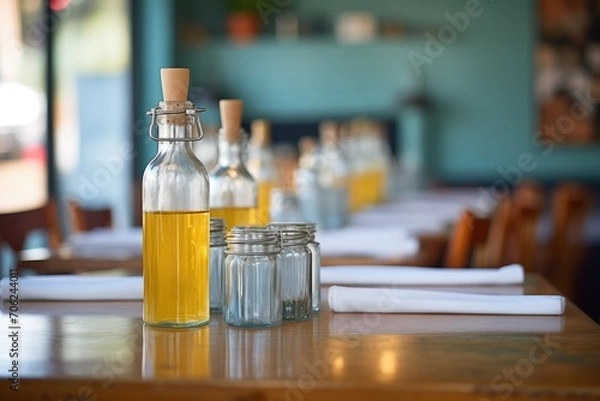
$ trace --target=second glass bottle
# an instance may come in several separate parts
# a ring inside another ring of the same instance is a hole
[[[228,231],[237,226],[251,225],[256,224],[257,202],[258,192],[257,183],[248,171],[243,160],[243,154],[246,143],[246,136],[241,126],[243,104],[241,100],[235,99],[220,100],[220,110],[222,127],[219,131],[218,138],[218,160],[217,164],[210,173],[210,209],[211,217],[223,218]]]

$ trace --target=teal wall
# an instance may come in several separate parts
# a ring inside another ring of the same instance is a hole
[[[418,76],[408,57],[410,50],[425,55],[426,31],[437,35],[439,28],[449,24],[443,14],[464,11],[467,0],[291,0],[287,8],[296,12],[302,20],[320,13],[330,19],[344,10],[369,10],[382,19],[401,20],[414,31],[401,40],[380,40],[366,45],[344,46],[327,37],[308,38],[294,44],[282,44],[266,37],[248,46],[236,46],[219,37],[206,44],[179,44],[174,55],[176,64],[192,68],[192,85],[210,89],[221,95],[241,97],[246,101],[245,118],[264,117],[279,121],[311,120],[356,114],[395,118],[402,114],[397,102],[415,88],[422,86],[434,105],[428,116],[427,161],[430,169],[439,180],[456,183],[491,182],[503,178],[498,169],[519,169],[519,157],[531,156],[525,175],[545,180],[568,179],[600,180],[600,146],[584,148],[534,144],[532,138],[535,130],[536,112],[533,96],[534,49],[536,40],[535,3],[531,0],[481,1],[482,13],[471,19],[466,31],[458,34],[454,42],[445,46],[443,53],[424,68],[422,77]],[[206,21],[215,34],[223,28],[214,21],[223,21],[222,9],[215,1],[208,4],[181,0],[176,2],[177,25]],[[273,14],[265,27],[265,31],[273,31]],[[216,119],[215,110],[206,117]],[[200,105],[215,108],[214,104]]]
[[[134,172],[135,181],[141,179],[145,166],[156,153],[157,145],[147,136],[150,118],[145,114],[151,107],[155,107],[162,98],[162,92],[160,78],[160,68],[172,66],[175,52],[175,28],[174,5],[173,0],[132,0],[133,25],[134,95],[134,142],[136,150]]]

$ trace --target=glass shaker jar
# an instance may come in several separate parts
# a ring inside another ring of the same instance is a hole
[[[189,69],[162,69],[161,74],[164,100],[149,112],[152,117],[149,133],[152,139],[158,142],[158,153],[149,163],[144,171],[142,194],[143,220],[143,268],[144,288],[143,319],[146,324],[175,327],[193,327],[209,322],[209,183],[206,169],[193,153],[190,143],[202,138],[202,129],[198,113],[202,111],[186,100]]]
[[[312,290],[311,253],[307,246],[309,239],[309,234],[305,228],[300,228],[292,223],[281,223],[268,226],[276,229],[281,235],[282,248],[280,256],[281,260],[283,320],[300,321],[312,318]]]
[[[225,223],[224,219],[212,217],[210,220],[210,310],[212,314],[222,312],[223,275],[225,254],[224,253],[226,245],[225,238]]]
[[[278,231],[264,227],[238,226],[231,229],[226,237],[227,245],[226,251],[224,279],[223,308],[224,319],[227,324],[234,326],[250,328],[273,327],[281,324],[282,320],[280,255],[281,249],[281,240]]]
[[[316,241],[315,235],[316,233],[316,223],[310,222],[294,221],[292,222],[272,222],[268,225],[276,228],[282,225],[295,228],[306,231],[308,238],[307,247],[310,252],[310,267],[312,282],[312,310],[315,314],[320,311],[321,294],[320,287],[320,270],[321,264],[320,243]]]

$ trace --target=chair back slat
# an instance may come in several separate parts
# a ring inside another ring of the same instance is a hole
[[[7,214],[0,214],[0,242],[4,242],[11,248],[13,252],[17,253],[23,251],[28,234],[35,230],[46,230],[48,237],[48,244],[51,249],[56,250],[60,245],[61,239],[59,221],[56,208],[54,201],[50,200],[43,206],[35,209]]]
[[[486,243],[490,229],[490,218],[477,216],[473,211],[466,209],[462,213],[457,222],[451,235],[444,261],[443,266],[453,268],[461,268],[468,267],[471,263],[474,254]]]

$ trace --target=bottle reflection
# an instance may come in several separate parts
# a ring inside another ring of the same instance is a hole
[[[226,333],[227,333],[226,356],[226,364],[225,368],[227,378],[236,379],[270,379],[278,377],[282,361],[282,332],[280,328],[257,330],[250,330],[228,327]]]
[[[313,331],[318,317],[309,322],[293,323],[285,324],[276,328],[260,330],[250,330],[231,327],[226,327],[226,350],[224,371],[226,379],[246,379],[265,380],[282,379],[295,381],[307,374],[317,380],[322,380],[328,373],[329,369],[321,369],[322,365],[326,364],[322,350],[318,349],[316,340],[319,336]],[[314,374],[315,366],[324,371],[324,373]]]
[[[210,376],[210,344],[209,327],[205,326],[196,328],[180,329],[163,328],[144,325],[142,374],[144,378],[202,378]]]

